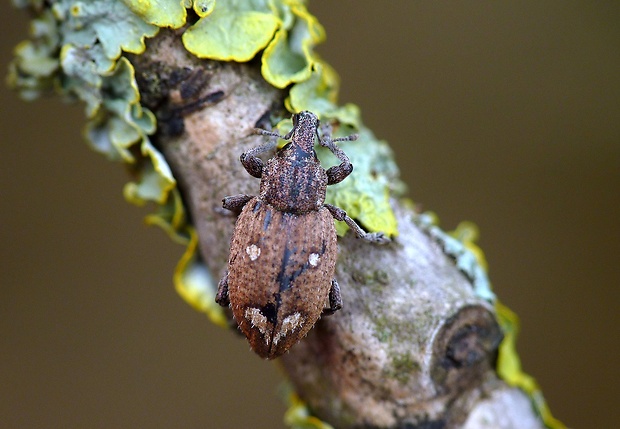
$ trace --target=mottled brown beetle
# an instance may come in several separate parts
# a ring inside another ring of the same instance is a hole
[[[255,197],[243,194],[223,198],[223,207],[239,214],[232,239],[227,272],[220,281],[216,301],[223,306],[231,305],[234,319],[256,353],[264,358],[272,359],[280,356],[307,334],[323,312],[329,315],[342,307],[339,285],[334,278],[337,255],[337,238],[333,219],[344,221],[361,239],[382,244],[391,241],[381,233],[366,233],[340,208],[324,203],[327,185],[339,183],[352,172],[353,167],[345,153],[334,142],[355,140],[357,135],[332,140],[329,127],[322,127],[319,137],[319,120],[312,112],[304,111],[293,115],[293,128],[286,136],[260,129],[255,132],[274,138],[266,144],[252,149],[241,155],[240,160],[249,174],[261,179],[259,195]],[[322,168],[314,150],[315,137],[342,162],[326,170]],[[291,141],[276,153],[265,165],[257,155],[273,149],[277,141],[276,137]],[[328,299],[330,307],[324,308]]]

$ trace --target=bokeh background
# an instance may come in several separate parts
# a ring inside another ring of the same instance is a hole
[[[555,415],[573,428],[613,428],[620,422],[619,392],[620,182],[620,3],[613,1],[564,1],[476,2],[346,0],[313,2],[309,5],[327,29],[328,41],[319,50],[342,76],[341,101],[359,104],[367,125],[392,144],[412,199],[438,214],[446,230],[467,218],[481,228],[481,243],[490,264],[490,277],[500,298],[523,318],[519,347],[525,370],[537,378]],[[49,99],[26,103],[0,85],[0,238],[0,428],[281,428],[284,406],[276,394],[281,377],[276,366],[255,357],[241,338],[211,325],[176,295],[170,277],[183,249],[170,241],[161,230],[144,226],[142,219],[149,209],[132,207],[123,200],[124,169],[90,150],[82,139],[83,107]],[[0,64],[4,74],[13,46],[27,35],[27,17],[4,0],[0,6],[2,28]]]

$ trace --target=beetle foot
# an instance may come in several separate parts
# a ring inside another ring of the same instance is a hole
[[[245,194],[237,194],[239,195],[228,196],[223,198],[222,203],[223,201],[222,207],[227,210],[237,215],[240,214],[243,208],[254,196]]]
[[[361,238],[369,242],[371,242],[377,244],[387,244],[391,242],[392,240],[382,232],[375,232],[373,233],[367,233],[362,237]]]
[[[343,302],[341,297],[340,288],[338,283],[336,279],[332,279],[331,284],[331,288],[329,294],[329,303],[330,307],[323,310],[323,315],[328,316],[333,314],[342,308]]]
[[[228,291],[228,270],[226,272],[220,281],[218,285],[218,290],[215,299],[216,303],[223,307],[229,307],[230,303]]]
[[[363,230],[353,219],[349,217],[343,209],[329,204],[323,204],[331,213],[334,218],[339,221],[344,221],[351,230],[355,233],[357,237],[369,242],[383,245],[391,242],[390,238],[382,232],[377,232],[369,233]]]

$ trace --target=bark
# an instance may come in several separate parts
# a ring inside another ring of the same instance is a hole
[[[349,234],[339,241],[339,257],[336,276],[341,287],[344,308],[332,316],[322,318],[309,335],[280,360],[296,390],[315,415],[338,428],[543,428],[525,393],[500,381],[494,370],[497,348],[502,336],[492,305],[475,294],[471,283],[428,231],[419,225],[417,214],[396,200],[392,202],[399,224],[399,235],[391,245],[376,246],[365,243]],[[287,92],[270,87],[261,76],[259,63],[224,63],[197,59],[186,52],[174,32],[162,30],[158,36],[149,41],[145,54],[132,58],[144,103],[157,114],[159,127],[154,140],[171,166],[199,236],[201,255],[215,278],[224,273],[235,218],[220,213],[221,201],[224,196],[242,193],[256,195],[259,182],[246,173],[239,161],[240,153],[264,142],[264,137],[253,135],[252,130],[269,111],[281,110]]]

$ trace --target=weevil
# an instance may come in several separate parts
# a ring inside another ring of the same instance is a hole
[[[225,307],[230,305],[234,319],[256,353],[263,358],[272,359],[280,356],[306,335],[322,314],[332,314],[342,307],[340,288],[334,277],[337,255],[337,239],[334,220],[344,221],[357,236],[369,242],[383,244],[391,241],[382,233],[367,233],[340,208],[325,203],[326,186],[342,182],[354,169],[348,157],[335,142],[356,140],[357,135],[333,139],[328,125],[319,129],[320,123],[316,115],[306,110],[292,116],[293,127],[289,133],[283,136],[271,131],[256,129],[258,133],[272,138],[268,143],[249,150],[241,155],[240,161],[250,175],[261,179],[259,196],[253,196],[244,194],[224,197],[223,208],[239,214],[233,233],[227,270],[219,283],[216,302]],[[314,150],[315,138],[339,159],[340,164],[324,170]],[[257,156],[274,148],[278,138],[290,141],[265,163]]]

